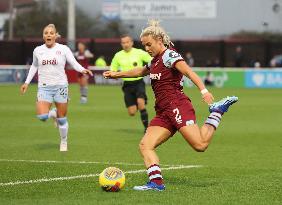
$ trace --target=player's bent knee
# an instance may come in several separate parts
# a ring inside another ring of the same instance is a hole
[[[203,152],[208,148],[208,144],[207,143],[203,143],[201,144],[196,144],[192,146],[195,151],[199,152]]]
[[[140,142],[139,145],[139,149],[142,154],[142,150],[143,152],[145,150],[145,146],[144,143]]]
[[[128,112],[129,116],[134,116],[135,114],[135,112]]]
[[[141,141],[139,144],[139,149],[141,153],[143,153],[148,150],[153,150],[154,148],[148,145]]]
[[[135,115],[137,111],[136,109],[131,109],[133,110],[128,110],[129,117],[130,116],[135,116]]]
[[[148,151],[148,146],[146,146],[146,144],[142,142],[140,142],[139,145],[139,149],[141,153],[144,153],[147,149]]]
[[[61,126],[66,124],[67,122],[67,118],[65,117],[61,118],[57,118],[57,121],[60,126],[61,124]]]
[[[45,114],[37,115],[37,118],[42,121],[46,121],[49,117],[47,113]]]

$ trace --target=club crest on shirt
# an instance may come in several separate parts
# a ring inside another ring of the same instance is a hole
[[[61,51],[57,50],[56,53],[56,55],[61,55]]]

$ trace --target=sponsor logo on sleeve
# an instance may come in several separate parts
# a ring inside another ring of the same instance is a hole
[[[169,53],[169,57],[174,58],[180,57],[180,54],[175,52],[176,51],[172,51]]]

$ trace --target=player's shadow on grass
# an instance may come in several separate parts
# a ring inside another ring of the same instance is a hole
[[[46,143],[44,144],[36,144],[36,148],[40,150],[46,150],[53,149],[51,150],[55,149],[58,149],[59,146],[58,143]]]
[[[215,181],[213,181],[198,180],[190,179],[186,178],[188,179],[183,178],[185,179],[180,179],[176,177],[169,177],[165,180],[170,183],[168,184],[175,185],[183,185],[191,187],[210,187],[215,186],[219,183]]]

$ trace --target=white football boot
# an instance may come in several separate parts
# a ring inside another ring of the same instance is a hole
[[[60,150],[61,152],[65,152],[68,151],[67,142],[65,142],[61,141],[60,146]]]
[[[82,104],[86,104],[88,99],[87,98],[87,97],[82,96],[80,99],[80,103]]]

